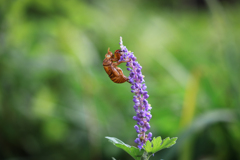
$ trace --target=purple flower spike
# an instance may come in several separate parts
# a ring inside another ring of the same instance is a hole
[[[131,92],[135,94],[133,98],[133,102],[136,104],[133,107],[136,112],[136,116],[133,117],[134,120],[137,121],[137,125],[133,126],[138,134],[138,138],[135,139],[135,143],[137,143],[140,150],[142,149],[144,144],[146,144],[147,140],[152,140],[152,133],[150,132],[147,134],[146,132],[150,129],[150,125],[149,122],[152,117],[150,113],[151,108],[150,105],[147,100],[149,96],[147,90],[146,92],[147,87],[144,83],[144,77],[142,74],[141,69],[142,71],[142,66],[135,60],[138,59],[134,56],[133,52],[129,51],[123,44],[122,37],[120,37],[120,46],[121,50],[123,53],[120,60],[123,61],[130,61],[125,64],[129,67],[126,69],[130,71],[129,77],[129,81],[132,85],[131,88]]]

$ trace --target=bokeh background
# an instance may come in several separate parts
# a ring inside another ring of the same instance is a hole
[[[176,145],[170,149],[166,149],[156,154],[150,159],[179,160],[235,160],[240,159],[240,71],[240,4],[238,0],[147,0],[68,0],[0,0],[0,160],[106,160],[114,157],[118,160],[132,159],[127,153],[115,147],[103,137],[107,136],[116,137],[128,144],[133,145],[137,134],[133,128],[136,123],[132,118],[135,114],[132,101],[133,95],[130,91],[130,83],[116,84],[111,81],[102,66],[102,62],[109,46],[112,51],[119,49],[119,37],[122,36],[124,44],[129,50],[133,51],[138,61],[142,65],[148,92],[150,96],[148,100],[152,107],[151,131],[153,136],[170,137],[179,137]],[[121,64],[124,74],[128,75],[125,64]]]

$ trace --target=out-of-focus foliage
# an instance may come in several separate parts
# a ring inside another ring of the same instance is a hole
[[[239,145],[240,141],[240,120],[239,116],[240,96],[240,22],[239,18],[240,10],[240,4],[221,4],[216,1],[206,1],[206,8],[199,9],[193,8],[166,8],[162,5],[143,1],[86,1],[74,0],[68,1],[44,0],[2,0],[0,4],[0,142],[0,159],[28,160],[45,159],[43,160],[92,159],[131,159],[127,154],[108,143],[104,136],[117,137],[132,146],[137,135],[134,129],[135,122],[132,118],[134,114],[132,95],[129,84],[116,84],[111,81],[103,69],[102,62],[109,46],[112,51],[119,48],[119,37],[122,36],[124,44],[134,53],[143,68],[143,72],[150,96],[148,100],[152,106],[151,131],[154,137],[179,137],[176,145],[155,155],[152,159],[204,160],[219,160],[240,159]],[[126,67],[122,63],[121,67],[127,76]]]

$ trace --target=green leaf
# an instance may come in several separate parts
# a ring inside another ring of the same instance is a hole
[[[112,160],[116,160],[113,156],[112,159]]]
[[[144,149],[140,150],[137,148],[133,146],[131,146],[127,144],[126,144],[120,140],[114,137],[104,137],[106,138],[116,146],[122,149],[128,153],[130,155],[136,160],[141,160],[142,154],[143,156],[144,150],[142,150]]]
[[[147,154],[153,154],[163,149],[168,148],[172,146],[176,143],[177,137],[171,138],[171,139],[168,137],[162,141],[162,140],[160,136],[156,138],[154,137],[152,141],[150,142],[151,141],[147,141],[145,146],[144,147],[145,151],[149,153]]]

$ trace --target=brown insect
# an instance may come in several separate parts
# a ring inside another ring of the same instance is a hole
[[[122,68],[116,67],[120,64],[124,62],[130,62],[128,61],[122,61],[118,62],[119,58],[120,60],[121,54],[121,50],[116,50],[113,55],[112,53],[109,49],[108,47],[108,52],[105,56],[105,59],[103,61],[103,66],[106,72],[109,76],[112,81],[116,83],[122,83],[126,82],[126,81],[130,83],[128,80],[130,80],[122,73],[124,72],[120,69]]]

